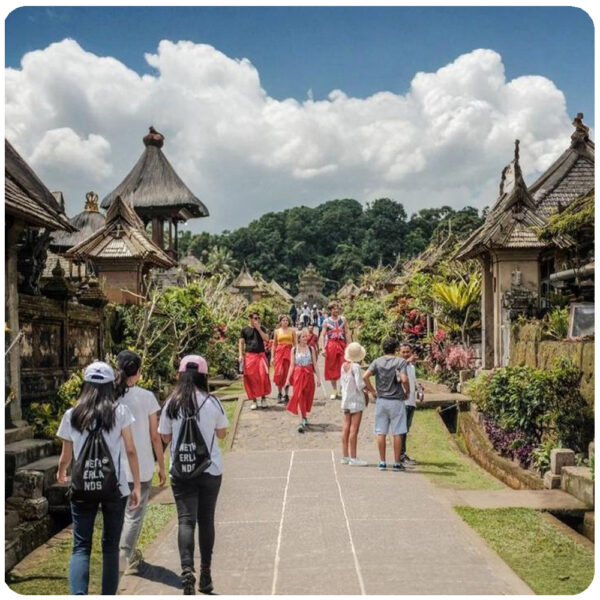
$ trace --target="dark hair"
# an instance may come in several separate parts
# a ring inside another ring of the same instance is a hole
[[[401,344],[400,342],[400,348],[404,347],[408,347],[411,351],[413,349],[412,345],[410,343],[406,342],[402,342]]]
[[[198,365],[194,364],[189,364],[184,372],[179,373],[178,381],[175,388],[168,398],[167,415],[170,419],[177,419],[180,414],[191,415],[197,410],[195,394],[197,390],[208,392],[208,374],[198,373]]]
[[[391,337],[385,339],[382,344],[382,349],[385,354],[394,354],[398,348],[398,339]]]
[[[119,398],[125,394],[129,388],[126,382],[128,378],[137,374],[141,370],[142,359],[138,354],[128,350],[124,350],[117,355],[117,367],[115,371],[115,380],[114,385],[116,398]]]
[[[109,431],[115,426],[115,396],[113,382],[97,384],[97,383],[84,382],[77,404],[73,410],[71,417],[71,426],[75,429],[80,432],[90,428],[95,424],[99,424],[102,429]]]
[[[259,317],[260,319],[260,315],[258,311],[254,311],[250,313],[248,318],[251,319],[255,317]]]

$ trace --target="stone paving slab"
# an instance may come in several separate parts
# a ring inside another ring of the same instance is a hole
[[[588,510],[585,504],[573,496],[561,490],[523,490],[503,489],[501,490],[448,490],[452,503],[457,505],[483,509],[498,508],[529,508],[537,510],[554,511],[583,511]]]
[[[429,481],[421,474],[394,473],[339,465],[339,455],[330,450],[310,451],[288,451],[232,453],[225,456],[223,484],[217,510],[213,573],[216,591],[220,594],[433,594],[527,594],[532,592],[481,539],[456,515],[447,501],[438,497]],[[146,560],[151,566],[139,577],[128,576],[123,579],[121,593],[144,594],[179,594],[179,559],[176,546],[176,526],[174,522],[147,553]],[[287,464],[285,476],[264,477],[270,468],[279,474]],[[249,460],[256,468],[256,478],[248,470]]]

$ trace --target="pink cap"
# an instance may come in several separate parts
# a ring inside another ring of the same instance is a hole
[[[208,374],[208,368],[206,360],[202,357],[198,355],[187,355],[183,357],[180,363],[178,371],[181,372],[185,372],[188,368],[188,366],[196,365],[199,373],[204,374]]]

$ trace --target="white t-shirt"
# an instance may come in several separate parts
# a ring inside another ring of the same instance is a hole
[[[149,427],[149,416],[160,411],[160,407],[153,393],[137,386],[128,389],[124,395],[117,400],[120,404],[128,407],[132,414],[135,420],[132,426],[132,432],[139,462],[140,482],[146,482],[151,481],[154,471],[154,457]],[[126,473],[128,481],[133,483],[133,477],[127,461]]]
[[[223,408],[218,399],[203,392],[197,392],[196,401],[199,408],[198,422],[200,431],[211,453],[212,464],[205,472],[214,475],[222,475],[222,456],[214,430],[226,428],[229,424]],[[181,417],[170,419],[167,414],[167,410],[170,400],[168,400],[163,407],[158,428],[159,433],[166,435],[171,434],[171,454],[174,453],[183,421]]]
[[[125,406],[117,404],[115,408],[115,425],[109,432],[101,431],[110,451],[117,472],[119,483],[119,488],[122,496],[127,496],[131,493],[127,480],[126,468],[127,466],[127,456],[122,445],[122,430],[126,427],[134,424],[134,418],[129,409]],[[78,457],[89,435],[88,431],[81,432],[75,429],[71,425],[72,407],[65,412],[56,435],[62,439],[73,443],[73,449],[75,460]]]
[[[407,406],[411,406],[416,408],[416,369],[414,364],[407,363],[406,371],[407,373],[410,389],[409,395],[406,399],[405,404]]]
[[[360,365],[353,362],[347,372],[344,364],[341,369],[340,381],[342,398],[341,405],[342,410],[349,410],[352,412],[357,412],[365,409],[365,400],[363,391],[365,386],[361,371]]]

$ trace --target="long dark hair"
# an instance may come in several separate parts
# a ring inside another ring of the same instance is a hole
[[[127,384],[127,379],[132,376],[137,374],[141,368],[142,360],[139,355],[131,351],[126,350],[119,353],[117,357],[117,367],[115,371],[115,379],[114,383],[115,395],[118,399],[126,393],[129,388]]]
[[[197,390],[208,393],[208,378],[207,374],[199,373],[196,365],[190,364],[185,372],[180,372],[176,387],[168,398],[169,402],[167,406],[167,416],[171,419],[176,419],[181,415],[192,415],[197,409],[195,394]]]
[[[115,426],[115,396],[113,382],[98,384],[96,383],[84,382],[77,404],[73,410],[71,417],[71,426],[78,431],[82,432],[96,424],[106,431],[110,431]]]

